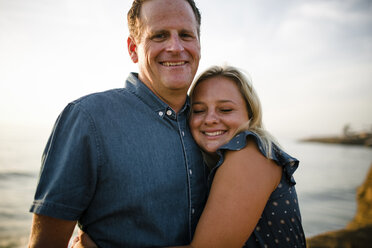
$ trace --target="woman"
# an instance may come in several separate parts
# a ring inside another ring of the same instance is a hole
[[[249,80],[237,69],[233,67],[222,67],[214,66],[200,75],[190,89],[190,95],[192,107],[190,118],[190,126],[194,139],[201,148],[206,162],[211,171],[208,179],[211,186],[207,203],[197,226],[194,237],[190,245],[185,247],[281,247],[306,247],[306,243],[295,189],[295,182],[292,175],[297,168],[299,162],[284,152],[274,140],[264,129],[262,123],[262,112],[259,100]]]

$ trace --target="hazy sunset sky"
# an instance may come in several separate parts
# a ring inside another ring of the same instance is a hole
[[[372,1],[366,0],[200,0],[196,2],[202,13],[201,37],[202,55],[199,72],[214,64],[228,64],[237,66],[249,73],[262,102],[266,127],[276,136],[294,138],[316,135],[341,133],[343,125],[348,124],[356,128],[371,128],[372,121]],[[58,115],[67,103],[81,96],[98,91],[121,87],[130,71],[137,71],[137,66],[130,61],[126,48],[127,30],[126,14],[131,4],[130,0],[0,0],[0,127],[4,133],[9,128],[36,126],[51,128]]]

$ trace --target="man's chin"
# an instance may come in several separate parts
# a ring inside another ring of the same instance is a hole
[[[163,80],[163,82],[167,82],[164,84],[168,85],[169,90],[170,89],[177,90],[181,90],[185,89],[187,90],[191,84],[192,80],[193,79],[188,78],[184,78],[177,76],[175,77],[168,77]]]

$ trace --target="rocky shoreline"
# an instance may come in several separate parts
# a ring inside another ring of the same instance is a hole
[[[360,132],[362,133],[357,133],[340,136],[326,137],[315,137],[302,139],[299,141],[306,142],[315,142],[324,143],[335,144],[356,145],[361,145],[365,146],[372,147],[372,133],[364,132]]]
[[[344,229],[340,230],[333,231],[318,235],[307,239],[307,247],[310,248],[368,248],[372,247],[372,163],[369,172],[365,181],[357,190],[357,210],[356,214],[354,218]]]

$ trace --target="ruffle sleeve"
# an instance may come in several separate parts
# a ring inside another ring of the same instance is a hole
[[[264,156],[273,160],[278,165],[283,167],[284,176],[285,176],[287,180],[290,184],[295,185],[296,183],[293,176],[294,173],[298,167],[299,161],[295,158],[291,156],[284,151],[279,147],[276,144],[272,143],[270,157],[267,156],[266,150],[262,143],[261,138],[256,133],[249,131],[244,131],[239,133],[226,144],[220,147],[217,151],[218,157],[219,155],[219,160],[214,168],[213,168],[209,177],[209,180],[212,180],[216,170],[221,166],[224,160],[224,154],[226,150],[237,151],[243,149],[247,143],[247,138],[249,137],[253,138],[257,145],[260,151]]]

